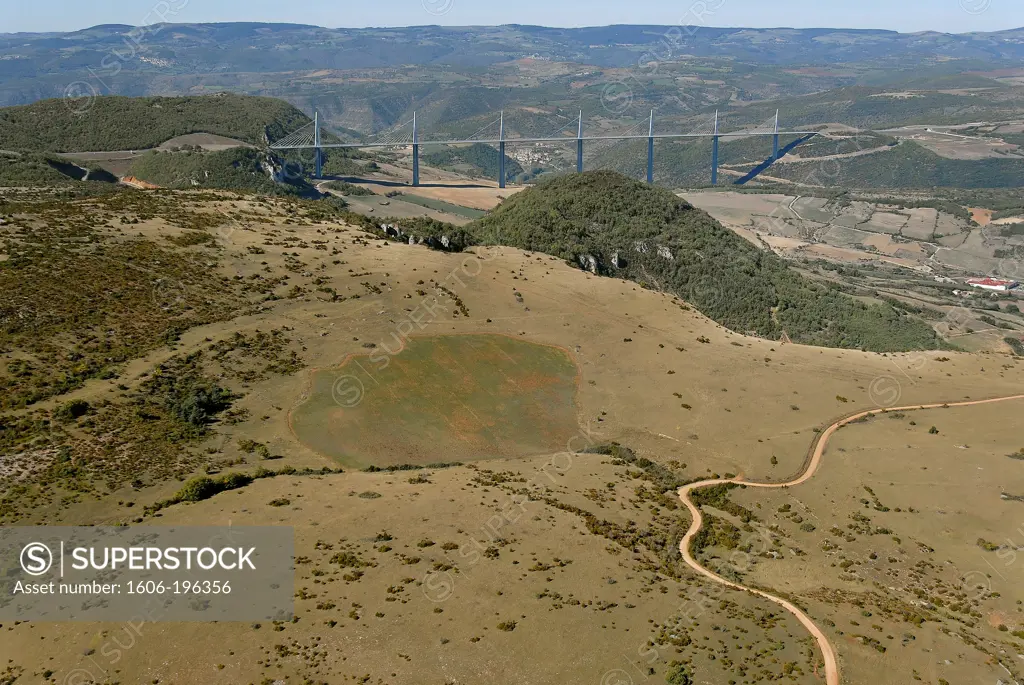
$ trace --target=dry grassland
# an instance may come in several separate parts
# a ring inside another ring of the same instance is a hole
[[[0,625],[0,665],[22,682],[223,683],[662,683],[676,661],[687,663],[696,683],[816,682],[819,654],[797,621],[772,603],[707,584],[679,562],[677,543],[690,521],[676,498],[660,485],[719,474],[778,479],[799,471],[816,429],[855,408],[1015,394],[1024,386],[1024,365],[1005,354],[932,353],[883,355],[782,344],[728,332],[674,297],[616,279],[595,277],[545,255],[504,248],[449,254],[373,238],[346,226],[303,220],[282,201],[260,204],[235,198],[200,202],[202,212],[227,211],[248,217],[216,235],[214,250],[218,273],[237,283],[264,282],[273,294],[233,318],[189,329],[172,347],[155,349],[124,365],[115,379],[93,380],[64,397],[97,401],[135,387],[159,362],[258,331],[282,331],[302,370],[253,374],[243,354],[207,367],[241,396],[233,405],[237,420],[220,422],[193,448],[214,472],[251,471],[269,455],[274,469],[339,467],[338,459],[296,439],[288,421],[318,369],[339,369],[347,359],[412,336],[492,333],[565,350],[580,374],[572,436],[550,454],[412,471],[277,476],[198,503],[172,505],[144,521],[164,525],[292,525],[296,537],[295,620],[277,624],[147,624],[135,631],[124,625],[20,623]],[[787,492],[730,491],[729,498],[754,514],[752,531],[778,526],[779,560],[711,545],[704,555],[747,554],[746,580],[790,594],[821,625],[829,625],[847,683],[907,683],[976,682],[1003,677],[994,658],[1017,670],[1021,640],[988,624],[1018,629],[1018,567],[1003,568],[998,552],[983,552],[974,541],[1014,539],[1017,502],[1000,499],[999,490],[1024,496],[1023,463],[1004,456],[1018,446],[1020,405],[936,411],[898,419],[881,417],[844,429],[829,448],[822,471],[811,482]],[[32,510],[24,520],[72,524],[129,521],[182,486],[170,478]],[[966,572],[990,573],[991,591],[978,600],[979,618],[945,618],[916,626],[875,604],[926,611],[912,590],[962,592]],[[182,231],[156,218],[130,226],[131,233],[159,240]],[[632,462],[582,451],[615,440],[650,462]],[[829,537],[830,526],[864,525],[855,512],[893,533]],[[407,450],[398,442],[373,458],[381,467],[408,461]],[[785,503],[815,527],[809,533],[778,511]],[[727,499],[719,516],[747,536]],[[391,389],[364,379],[365,401]],[[442,435],[432,462],[452,462]],[[729,527],[718,524],[719,543],[729,543]],[[523,420],[524,443],[536,428]],[[889,511],[871,509],[876,497]]]

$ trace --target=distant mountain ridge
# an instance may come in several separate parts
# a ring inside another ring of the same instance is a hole
[[[674,48],[694,56],[727,56],[739,59],[762,59],[779,64],[892,58],[909,54],[918,56],[931,55],[957,59],[1018,60],[1024,57],[1024,29],[956,34],[936,32],[902,33],[882,29],[794,28],[725,28],[696,26],[622,25],[575,28],[560,28],[526,25],[453,27],[429,26],[349,29],[285,23],[235,22],[229,23],[155,24],[145,27],[138,50],[182,58],[183,52],[218,45],[231,61],[231,50],[246,47],[267,47],[277,54],[278,64],[257,59],[257,72],[268,66],[296,68],[331,56],[345,60],[348,64],[331,63],[334,68],[360,68],[417,64],[486,65],[533,55],[548,59],[574,61],[609,67],[633,66],[643,54],[635,49],[662,46],[659,56]],[[72,32],[0,34],[0,58],[17,54],[29,59],[55,47],[54,39],[88,53],[122,43],[125,34],[139,29],[126,25],[100,25]],[[286,49],[279,48],[277,38],[291,37]]]
[[[627,25],[575,28],[517,25],[468,27],[330,28],[298,24],[240,22],[197,24],[154,24],[143,28],[110,23],[72,32],[0,34],[0,107],[71,95],[196,95],[224,91],[285,98],[308,113],[326,108],[332,124],[364,130],[390,126],[435,85],[453,94],[450,86],[541,90],[540,101],[579,92],[573,74],[586,74],[583,85],[622,82],[636,91],[640,81],[654,98],[650,105],[669,115],[680,109],[670,100],[693,99],[689,106],[755,102],[798,96],[850,85],[870,85],[881,76],[896,80],[935,73],[951,75],[997,69],[1019,69],[1024,61],[1024,28],[990,33],[945,34],[933,32],[906,34],[881,29],[770,29]],[[703,83],[680,82],[673,88],[648,82],[653,62],[659,76],[699,78]],[[693,94],[693,89],[725,79],[731,92]],[[552,63],[548,74],[523,63]],[[480,88],[471,98],[480,102]],[[330,88],[318,86],[325,77]]]
[[[155,75],[219,73],[230,71],[258,73],[321,68],[346,69],[397,67],[410,64],[483,67],[528,57],[614,68],[634,67],[651,60],[672,60],[680,56],[719,57],[782,65],[904,60],[959,59],[1014,64],[1024,59],[1024,28],[991,33],[942,34],[933,32],[907,34],[873,29],[767,29],[629,25],[577,28],[557,28],[517,25],[451,28],[434,26],[392,28],[336,29],[297,24],[240,22],[201,24],[154,24],[141,29],[124,25],[100,25],[73,32],[0,34],[0,92],[13,81],[45,75],[111,71],[112,51],[117,50],[117,74],[139,71]],[[54,95],[49,93],[14,101],[8,94],[0,104],[17,104]]]

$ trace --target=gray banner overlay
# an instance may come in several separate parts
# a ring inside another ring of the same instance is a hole
[[[218,621],[291,620],[293,613],[294,575],[294,531],[288,527],[57,527],[0,527],[0,621]]]

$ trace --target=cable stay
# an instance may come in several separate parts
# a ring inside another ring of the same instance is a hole
[[[367,142],[379,147],[405,147],[413,143],[413,134],[412,127],[414,120],[412,119],[408,121],[367,137]]]
[[[686,134],[690,136],[713,136],[718,134],[718,119],[716,115],[705,121],[700,122],[700,123]]]
[[[753,128],[743,130],[742,133],[755,134],[772,134],[779,133],[778,126],[778,113],[764,122]]]
[[[276,141],[270,145],[270,149],[282,149],[313,146],[315,143],[315,122],[311,121],[296,131]]]

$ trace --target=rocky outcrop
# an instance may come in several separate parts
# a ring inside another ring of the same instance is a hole
[[[284,182],[284,177],[283,168],[278,166],[274,162],[269,156],[260,160],[260,164],[265,173],[276,183],[280,183]]]
[[[581,267],[582,268],[594,274],[598,274],[598,261],[596,257],[592,255],[587,254],[585,255],[579,255],[577,259]]]

